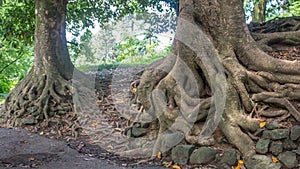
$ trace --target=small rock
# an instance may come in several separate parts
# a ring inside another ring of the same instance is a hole
[[[217,152],[218,154],[217,150],[207,147],[202,147],[198,149],[193,152],[190,157],[190,163],[193,164],[205,164],[210,162],[214,160],[216,156]]]
[[[277,140],[281,139],[288,138],[289,134],[289,129],[274,129],[276,130],[272,130],[271,133],[271,139],[273,140]]]
[[[196,146],[190,145],[179,145],[175,147],[172,150],[172,159],[176,164],[185,165],[187,164],[190,156],[193,151],[194,151],[195,147]]]
[[[281,153],[278,157],[278,159],[288,168],[294,168],[298,166],[298,161],[296,157],[296,153],[294,153],[290,151],[288,151]]]
[[[132,129],[132,133],[133,137],[141,137],[147,134],[147,130],[143,128],[141,128],[133,127]]]
[[[136,137],[134,138],[141,137],[147,134],[147,129],[135,127],[133,126],[129,127],[125,129],[125,134],[130,137]]]
[[[144,128],[148,128],[150,125],[150,123],[147,123],[143,122],[142,124],[141,122],[141,127]]]
[[[270,143],[270,139],[259,139],[257,143],[256,144],[256,152],[260,153],[261,154],[266,154],[268,152],[268,148]]]
[[[161,136],[162,140],[161,142],[161,146],[160,148],[162,152],[165,152],[169,150],[180,143],[184,140],[184,134],[181,132],[172,132],[168,133],[167,131]]]
[[[297,146],[295,142],[288,138],[284,140],[283,145],[284,149],[288,150],[292,150],[297,148]]]
[[[281,153],[283,150],[283,145],[281,141],[276,141],[272,142],[270,147],[270,151],[273,155],[277,155]]]
[[[298,139],[300,136],[300,126],[298,125],[294,126],[291,128],[291,135],[290,136],[293,141]]]
[[[266,128],[271,130],[280,128],[280,126],[278,122],[269,122],[271,123],[266,123],[266,127],[265,125]]]
[[[128,167],[128,164],[124,164],[126,163],[122,164],[122,167]]]
[[[300,155],[300,147],[299,145],[297,150],[294,150],[295,153],[299,155]]]
[[[228,150],[226,150],[221,158],[221,162],[224,163],[225,163],[231,166],[235,166],[237,163],[237,154],[236,150],[232,149]]]
[[[272,159],[269,157],[265,155],[255,155],[250,158],[245,160],[245,165],[247,169],[279,169],[281,168],[281,164],[279,163],[273,163]]]
[[[262,136],[263,139],[271,139],[271,133],[273,133],[269,130],[264,130]]]
[[[37,123],[37,120],[33,117],[26,117],[28,118],[24,118],[20,121],[22,121],[22,124],[27,125],[32,125]]]

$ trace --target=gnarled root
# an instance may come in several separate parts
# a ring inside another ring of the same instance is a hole
[[[78,115],[74,112],[73,103],[72,96],[73,98],[74,89],[70,81],[66,80],[60,76],[55,74],[43,74],[39,75],[35,74],[32,69],[30,72],[9,95],[5,103],[4,113],[2,115],[3,121],[12,126],[33,125],[37,124],[39,128],[53,127],[57,129],[58,134],[63,134],[59,131],[64,127],[64,131],[71,131],[74,137],[78,135],[78,129],[79,125],[77,119]]]
[[[292,100],[299,100],[299,94],[298,73],[296,70],[285,76],[288,68],[282,72],[271,74],[264,71],[257,71],[259,72],[250,71],[244,67],[237,60],[231,59],[235,57],[230,57],[222,61],[227,73],[227,86],[225,111],[222,117],[219,125],[220,129],[230,143],[237,147],[246,158],[256,154],[254,141],[258,140],[252,133],[256,131],[259,127],[259,118],[263,117],[285,116],[291,114],[298,122],[299,118],[299,110],[293,105]],[[186,142],[190,144],[205,145],[213,145],[215,141],[212,137],[201,140],[201,133],[204,129],[201,121],[211,119],[208,116],[210,111],[216,111],[214,106],[216,98],[208,94],[193,95],[197,89],[193,92],[188,82],[192,81],[187,75],[188,73],[183,71],[182,66],[178,58],[173,68],[166,76],[160,79],[158,84],[151,87],[150,97],[148,97],[150,105],[146,111],[158,117],[160,127],[159,131],[159,135],[153,150],[152,156],[159,152],[167,151],[180,142]],[[178,137],[178,141],[166,144],[170,137]],[[209,84],[203,81],[198,84],[203,89],[203,84]],[[151,75],[149,75],[147,80],[151,81]],[[274,110],[274,114],[270,114],[270,110]],[[197,62],[200,67],[202,66],[201,62]],[[286,67],[288,63],[282,62]],[[209,79],[206,74],[204,79]],[[188,83],[182,83],[183,81]],[[139,86],[139,89],[143,87]]]

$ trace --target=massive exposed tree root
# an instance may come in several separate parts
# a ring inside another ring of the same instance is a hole
[[[3,122],[10,126],[15,126],[34,125],[39,129],[43,130],[49,127],[54,129],[57,134],[61,136],[61,129],[76,137],[78,136],[78,129],[80,129],[79,118],[77,117],[84,115],[84,111],[88,109],[89,112],[93,111],[92,107],[95,107],[95,100],[91,100],[95,94],[94,85],[92,89],[83,84],[85,81],[89,82],[89,80],[80,80],[79,78],[71,80],[67,80],[58,74],[51,72],[47,74],[35,74],[32,69],[27,76],[14,88],[7,98],[5,103],[3,113],[1,114]],[[88,77],[77,71],[73,71],[85,79]]]
[[[296,123],[300,122],[299,102],[300,98],[300,62],[276,59],[265,53],[259,45],[263,43],[273,50],[274,45],[278,44],[278,39],[285,38],[289,41],[279,41],[292,46],[299,44],[299,35],[298,28],[293,32],[289,33],[283,32],[263,35],[259,34],[252,34],[257,41],[253,40],[249,32],[241,32],[245,35],[236,34],[232,28],[230,37],[238,36],[238,40],[233,40],[219,44],[217,38],[212,44],[207,31],[215,38],[216,34],[212,29],[202,29],[206,26],[213,27],[205,22],[198,23],[191,11],[196,5],[183,0],[183,4],[171,55],[160,65],[145,71],[139,84],[138,91],[138,100],[144,107],[146,112],[159,119],[159,135],[153,151],[153,157],[156,153],[169,150],[173,145],[166,147],[163,143],[169,133],[182,133],[184,140],[190,144],[207,145],[212,145],[216,142],[212,133],[217,125],[229,142],[240,150],[244,157],[249,157],[255,154],[255,138],[252,133],[259,128],[260,119],[264,119],[269,123],[273,117],[289,114]],[[200,9],[205,12],[212,10]],[[213,49],[217,47],[218,53]],[[231,26],[235,24],[226,23]]]

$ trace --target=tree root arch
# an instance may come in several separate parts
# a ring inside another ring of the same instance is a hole
[[[36,75],[33,70],[21,81],[21,82],[10,94],[7,99],[5,103],[5,111],[2,115],[3,120],[7,122],[7,124],[13,126],[34,125],[38,124],[40,128],[50,127],[52,123],[52,127],[59,125],[60,126],[68,126],[69,128],[74,130],[73,133],[74,134],[79,126],[76,121],[77,115],[74,114],[73,107],[72,98],[73,92],[73,88],[70,82],[64,79],[60,76],[56,76],[55,74],[51,74],[45,75],[46,74]]]

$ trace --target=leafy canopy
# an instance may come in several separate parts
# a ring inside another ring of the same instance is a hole
[[[32,64],[33,60],[34,26],[35,28],[34,1],[32,0],[0,0],[0,66],[0,93],[6,93],[26,74]],[[91,33],[88,29],[95,26],[96,21],[103,27],[109,22],[118,20],[129,14],[139,14],[145,18],[146,16],[149,22],[156,21],[166,18],[163,16],[157,16],[150,12],[146,13],[144,11],[151,11],[151,8],[160,11],[164,9],[162,2],[163,2],[171,9],[176,11],[174,15],[178,14],[178,0],[69,0],[67,8],[67,31],[71,33],[74,37],[78,37],[79,39],[70,40],[69,45],[70,52],[74,59],[79,56],[78,53],[81,52],[84,47],[80,42],[84,43],[90,39]],[[267,20],[276,17],[300,15],[300,1],[296,0],[268,0],[267,10],[266,8]],[[246,16],[251,16],[253,5],[254,2],[259,0],[244,0],[245,4]],[[167,25],[158,25],[158,27],[154,29],[149,29],[149,32],[160,31],[159,28],[164,29]],[[124,39],[127,43],[131,44],[130,39]],[[119,45],[119,49],[123,49],[123,45]],[[172,10],[167,11],[167,13],[171,14]],[[134,43],[140,43],[135,39]]]

